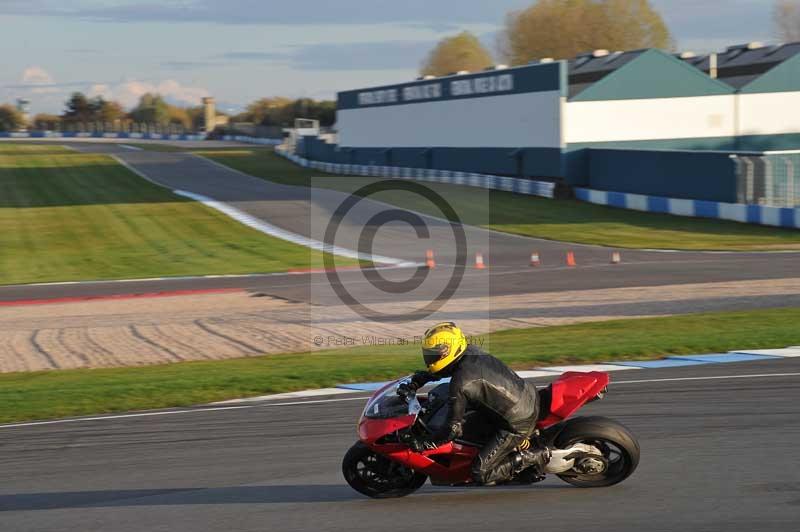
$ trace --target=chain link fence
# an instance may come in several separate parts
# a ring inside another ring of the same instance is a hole
[[[739,203],[779,207],[800,207],[800,151],[787,151],[766,153],[761,155],[732,155],[737,167],[737,197]]]

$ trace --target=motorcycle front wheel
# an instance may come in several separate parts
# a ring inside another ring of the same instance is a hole
[[[578,465],[580,460],[576,460],[576,468],[558,475],[563,481],[578,487],[605,487],[619,483],[628,478],[638,466],[640,455],[640,448],[636,439],[624,425],[611,419],[600,417],[582,417],[569,420],[554,442],[557,448],[565,449],[577,443],[590,445],[600,450],[603,459],[585,463],[587,467],[583,469]]]
[[[342,463],[342,471],[346,481],[356,491],[372,498],[389,498],[405,496],[412,493],[421,487],[427,481],[427,476],[416,472],[373,451],[363,443],[357,442],[346,453]]]

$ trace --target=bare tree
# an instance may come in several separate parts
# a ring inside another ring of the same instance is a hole
[[[509,13],[506,18],[505,29],[500,35],[498,46],[505,59],[513,65],[524,64],[532,60],[545,57],[561,59],[570,58],[580,53],[596,49],[625,50],[644,48],[673,48],[673,42],[668,29],[661,16],[650,4],[648,0],[539,0],[529,8]]]
[[[779,38],[785,42],[791,42],[800,41],[800,0],[777,0],[774,10],[774,20],[777,32]]]
[[[481,43],[477,37],[471,33],[466,31],[454,36],[445,38],[438,43],[425,60],[421,69],[421,74],[439,76],[464,70],[469,71],[479,71],[494,64],[491,54]]]

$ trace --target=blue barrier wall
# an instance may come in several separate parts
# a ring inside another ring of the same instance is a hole
[[[583,167],[588,170],[583,180],[592,189],[684,199],[702,200],[733,203],[737,201],[737,186],[736,165],[729,152],[658,151],[611,149],[589,149]]]
[[[560,178],[565,174],[562,165],[563,157],[561,149],[539,148],[459,148],[443,147],[421,148],[358,148],[342,147],[327,143],[315,137],[303,137],[297,146],[297,154],[307,159],[332,163],[421,168],[490,174],[497,175]]]
[[[12,132],[0,131],[0,138],[104,138],[160,140],[206,140],[206,135],[180,134],[136,133],[119,132],[117,133],[93,132],[58,132],[44,131]]]
[[[557,178],[564,176],[570,185],[600,190],[664,197],[733,203],[737,201],[736,166],[729,152],[674,150],[653,150],[610,148],[586,148],[566,151],[537,148],[512,149],[506,148],[341,148],[314,137],[304,137],[297,153],[310,160],[335,163],[471,172],[496,175]]]

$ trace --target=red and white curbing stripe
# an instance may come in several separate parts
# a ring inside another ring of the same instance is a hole
[[[50,298],[28,299],[0,301],[0,307],[9,307],[54,304],[72,303],[94,301],[117,300],[140,299],[183,296],[188,295],[219,294],[224,293],[243,292],[244,290],[240,288],[212,288],[210,289],[196,289],[174,290],[152,292],[86,296],[73,296]]]

